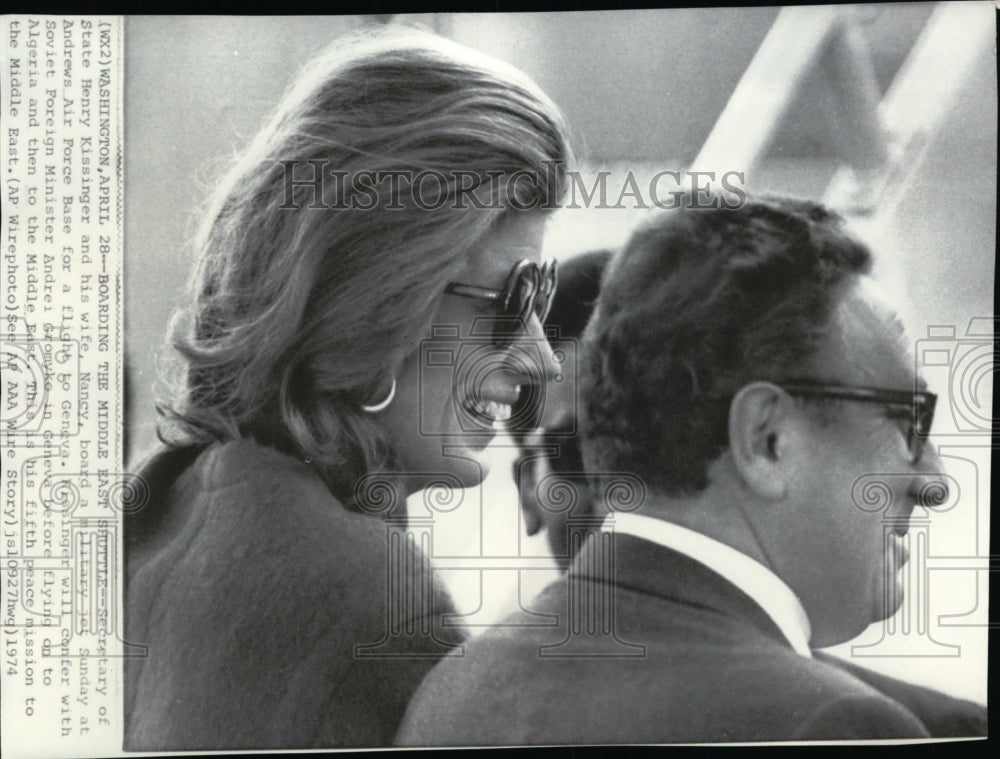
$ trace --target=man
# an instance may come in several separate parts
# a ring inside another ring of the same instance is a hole
[[[521,627],[517,615],[437,665],[412,700],[397,740],[414,745],[822,740],[986,735],[985,709],[812,652],[848,640],[897,610],[902,600],[899,569],[907,559],[906,521],[916,507],[932,507],[948,496],[936,449],[926,440],[935,401],[914,376],[900,322],[869,276],[871,253],[843,230],[840,219],[814,203],[778,200],[750,202],[738,210],[678,211],[645,225],[611,263],[582,349],[583,461],[607,499],[624,472],[641,478],[644,496],[606,520],[603,534],[589,537],[564,580],[549,586],[529,607],[559,618],[555,628]],[[890,496],[883,512],[860,508],[853,495],[856,483],[882,474]]]
[[[597,250],[580,254],[560,263],[557,288],[544,324],[545,330],[563,356],[559,377],[531,393],[522,393],[521,405],[513,410],[511,435],[522,450],[512,466],[527,534],[533,536],[544,529],[552,556],[560,568],[567,568],[580,539],[593,528],[597,518],[586,485],[580,450],[577,413],[578,387],[576,372],[578,361],[578,344],[598,296],[601,275],[611,255],[610,250]]]

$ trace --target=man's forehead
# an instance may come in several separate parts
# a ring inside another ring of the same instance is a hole
[[[848,284],[835,306],[832,317],[828,354],[821,360],[839,381],[882,387],[903,389],[914,387],[913,344],[890,298],[880,285],[870,277],[863,276]],[[916,378],[922,389],[924,384],[922,378]]]

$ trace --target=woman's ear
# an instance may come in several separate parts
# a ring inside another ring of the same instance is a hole
[[[780,500],[786,496],[788,488],[788,460],[790,398],[781,388],[769,382],[754,382],[746,385],[737,392],[730,404],[728,429],[731,456],[741,479],[750,490],[767,500]]]

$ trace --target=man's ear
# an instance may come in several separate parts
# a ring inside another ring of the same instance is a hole
[[[778,386],[768,382],[754,382],[746,385],[737,392],[730,405],[728,426],[730,451],[736,469],[747,487],[762,497],[771,500],[780,500],[787,494],[789,470],[787,466],[789,439],[789,397]]]

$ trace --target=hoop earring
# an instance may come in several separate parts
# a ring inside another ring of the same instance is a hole
[[[391,387],[387,397],[382,401],[376,404],[372,405],[361,404],[361,408],[364,412],[372,414],[378,413],[384,410],[390,405],[394,398],[396,391],[396,378],[393,376]]]

